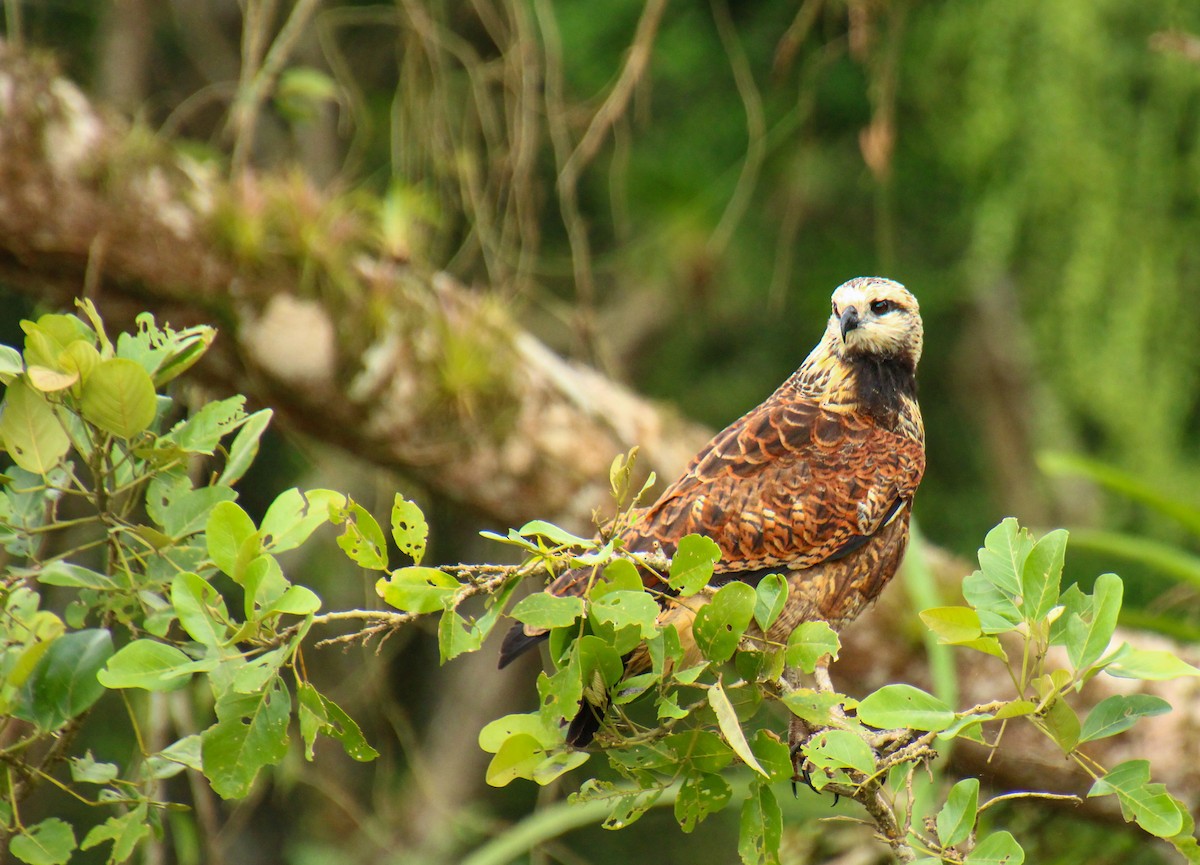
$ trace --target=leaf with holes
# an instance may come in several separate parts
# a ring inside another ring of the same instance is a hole
[[[201,748],[203,771],[216,793],[226,799],[244,798],[262,768],[279,762],[286,756],[288,741],[288,723],[291,711],[291,698],[277,674],[262,690],[246,694],[228,690],[215,702],[218,722],[202,733]]]
[[[0,439],[15,463],[27,471],[40,475],[47,473],[62,460],[70,446],[68,434],[47,401],[23,381],[17,380],[8,385],[0,415]]]
[[[415,565],[419,565],[425,553],[428,535],[428,525],[422,511],[415,502],[406,500],[401,494],[396,493],[391,514],[391,529],[393,538],[401,553],[413,559]]]
[[[708,582],[712,575],[715,563],[720,560],[720,549],[715,542],[708,538],[698,535],[688,535],[681,539],[672,560],[667,583],[683,597],[688,597],[700,591]]]
[[[697,646],[708,660],[720,663],[730,659],[751,621],[756,603],[756,591],[747,584],[735,581],[723,587],[716,592],[709,603],[701,607],[695,617],[693,632]]]

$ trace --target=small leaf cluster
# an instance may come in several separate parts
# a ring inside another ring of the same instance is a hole
[[[110,339],[91,304],[83,301],[80,315],[48,315],[23,323],[24,350],[0,345],[0,380],[4,385],[0,440],[12,461],[0,488],[0,539],[11,561],[0,585],[0,722],[8,732],[3,758],[11,770],[0,776],[0,836],[9,836],[12,855],[25,863],[66,863],[74,850],[109,844],[109,862],[125,862],[149,835],[161,833],[164,803],[154,798],[163,780],[186,770],[200,773],[223,798],[244,797],[260,771],[284,758],[294,714],[310,760],[317,735],[332,736],[356,760],[376,756],[351,718],[304,678],[299,648],[322,602],[313,591],[288,579],[277,556],[304,543],[320,525],[346,519],[356,506],[338,492],[289,490],[274,500],[258,525],[237,502],[236,484],[255,458],[271,412],[246,413],[242,396],[211,402],[186,417],[163,387],[201,358],[215,335],[208,326],[176,331],[142,314],[135,331]],[[123,766],[74,752],[73,745],[94,704],[110,691],[122,691],[138,753]],[[21,819],[20,803],[37,787],[47,785],[113,814],[78,836],[74,825],[57,817],[28,825]],[[143,734],[148,703],[137,694],[169,695],[185,689],[207,692],[208,700],[185,700],[197,730],[151,748]]]
[[[1115,796],[1125,818],[1150,834],[1170,841],[1192,862],[1200,852],[1193,836],[1195,826],[1186,806],[1150,780],[1149,761],[1134,758],[1107,769],[1088,754],[1087,744],[1128,730],[1143,718],[1168,712],[1172,707],[1162,698],[1146,694],[1116,694],[1099,701],[1082,716],[1077,706],[1086,684],[1100,674],[1129,679],[1158,680],[1200,675],[1200,671],[1169,652],[1136,648],[1127,643],[1113,644],[1124,588],[1116,574],[1101,574],[1088,594],[1074,584],[1063,590],[1061,583],[1068,533],[1060,529],[1035,538],[1010,517],[989,532],[979,553],[979,568],[962,582],[966,605],[928,609],[920,616],[942,643],[994,656],[1011,684],[1011,696],[955,715],[952,722],[939,728],[939,739],[966,738],[1000,749],[1007,723],[1017,719],[1031,725],[1051,740],[1094,781],[1088,797]],[[954,863],[964,842],[969,850],[972,833],[962,829],[975,824],[977,792],[967,796],[966,780],[956,787],[941,814],[927,848]],[[988,843],[989,856],[1001,850],[1015,863],[1024,855],[1008,833],[997,833],[981,840],[962,861],[993,861],[977,851]]]

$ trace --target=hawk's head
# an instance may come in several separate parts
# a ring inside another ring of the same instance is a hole
[[[896,360],[916,366],[921,354],[923,333],[918,301],[901,284],[882,277],[859,277],[842,284],[832,294],[832,313],[824,338],[831,346],[836,357],[868,357],[883,361]]]

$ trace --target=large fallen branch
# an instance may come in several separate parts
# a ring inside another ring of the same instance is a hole
[[[199,319],[218,323],[223,334],[201,374],[218,388],[244,392],[277,410],[291,426],[422,481],[436,492],[467,503],[503,523],[516,524],[536,515],[579,530],[605,498],[611,457],[639,445],[643,466],[672,477],[705,438],[705,431],[584,367],[563,361],[521,328],[508,309],[442,275],[427,275],[408,265],[362,253],[350,263],[354,295],[347,301],[313,290],[301,297],[308,261],[284,256],[250,260],[232,250],[214,227],[221,207],[253,209],[256,195],[270,179],[236,186],[97,110],[77,88],[49,68],[0,46],[0,281],[55,308],[86,291],[116,323],[146,308],[178,326]],[[1200,689],[1193,679],[1140,688],[1167,697],[1176,711],[1138,726],[1139,734],[1095,742],[1095,757],[1110,766],[1135,753],[1151,758],[1156,777],[1194,804],[1200,796]],[[910,610],[894,589],[881,607],[852,627],[835,676],[839,685],[853,692],[867,691],[889,680],[928,685],[929,674]],[[991,777],[998,787],[1078,792],[1086,785],[1048,742],[1029,738],[988,764],[985,752],[958,752],[959,766]],[[958,668],[965,704],[1000,698],[985,656],[963,657]],[[483,365],[466,384],[452,380],[453,352],[467,349]],[[287,179],[298,203],[319,212],[323,198],[304,184]],[[953,587],[966,571],[960,562],[941,565],[942,580]],[[1122,680],[1098,682],[1097,698],[1127,690]],[[1196,653],[1172,644],[1169,648],[1196,662]],[[1143,646],[1155,638],[1124,634]]]
[[[295,255],[236,255],[214,226],[231,208],[249,212],[271,191],[276,197],[266,207],[320,210],[321,196],[295,182],[223,184],[212,171],[172,153],[91,106],[77,87],[0,45],[0,280],[54,307],[86,291],[115,322],[146,307],[176,325],[197,319],[218,322],[223,335],[202,375],[276,408],[292,426],[407,474],[506,523],[536,512],[578,529],[590,525],[592,509],[606,497],[608,467],[614,455],[639,445],[644,468],[674,474],[707,436],[703,430],[586,368],[563,360],[525,332],[504,308],[443,274],[424,274],[406,264],[356,254],[338,278],[352,280],[354,297],[298,296],[312,262]],[[235,230],[255,231],[251,218]],[[253,218],[269,222],[274,214],[258,212]]]

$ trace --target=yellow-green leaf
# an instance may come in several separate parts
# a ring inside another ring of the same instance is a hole
[[[62,460],[70,445],[68,434],[48,403],[40,394],[23,381],[17,379],[8,386],[5,396],[2,416],[0,416],[0,436],[5,448],[18,466],[35,474],[45,474]]]
[[[112,358],[101,362],[94,367],[82,389],[80,401],[80,410],[85,419],[113,435],[128,439],[145,430],[154,419],[157,406],[155,388],[150,376],[142,366],[135,361],[124,358]]]

